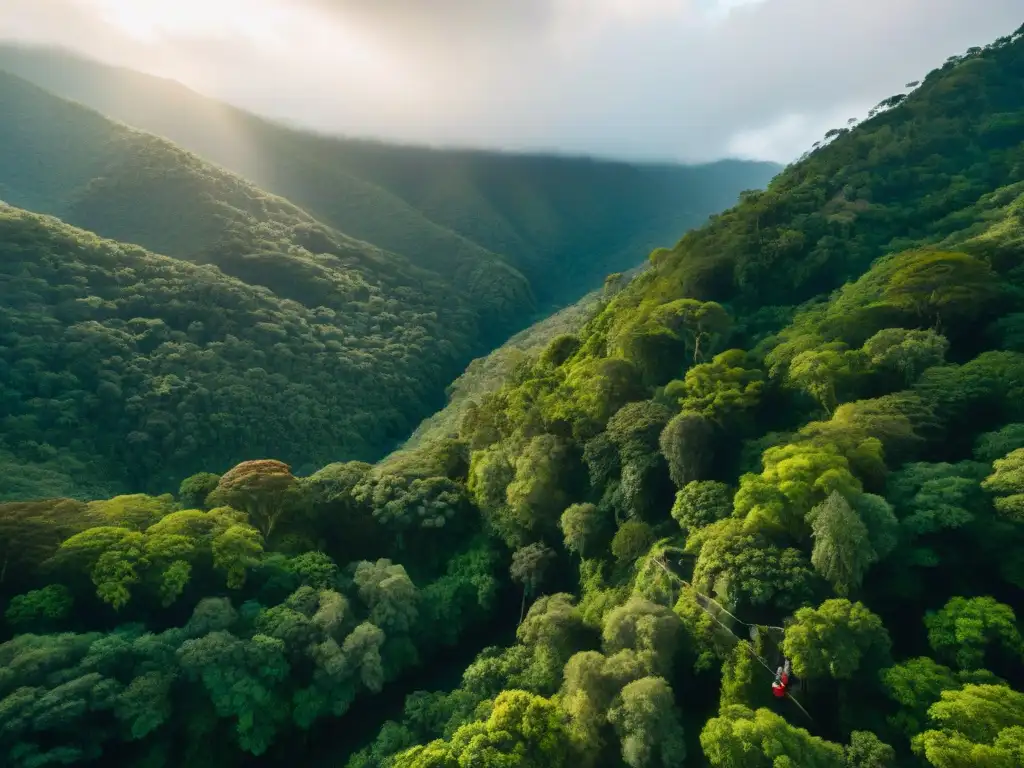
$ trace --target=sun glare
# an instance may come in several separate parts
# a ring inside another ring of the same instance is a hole
[[[279,29],[288,12],[284,3],[270,3],[258,0],[85,0],[85,4],[93,6],[105,20],[136,39],[148,41],[167,35],[186,37],[208,37],[243,36],[261,44],[280,44]]]

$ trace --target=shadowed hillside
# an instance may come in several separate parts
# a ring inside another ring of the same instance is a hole
[[[286,274],[293,261],[292,247],[315,253],[327,253],[346,268],[352,264],[404,280],[424,279],[430,272],[414,269],[408,261],[320,225],[309,213],[194,155],[168,141],[112,121],[91,109],[59,98],[19,78],[0,72],[0,98],[7,108],[0,126],[0,141],[6,149],[0,159],[0,195],[12,204],[57,216],[68,222],[113,239],[138,243],[159,252],[196,261],[211,262],[244,279],[267,285],[285,296],[313,306],[330,301],[299,274]],[[445,282],[484,317],[484,332],[493,341],[502,341],[508,329],[525,320],[533,306],[526,279],[494,254],[476,252],[465,255]]]
[[[274,455],[311,468],[342,457],[372,459],[438,404],[441,389],[472,348],[473,316],[434,276],[418,276],[408,265],[393,275],[351,261],[341,245],[338,254],[304,252],[296,245],[286,257],[269,245],[264,264],[241,260],[248,283],[211,264],[197,265],[97,237],[49,218],[0,206],[0,454],[4,457],[0,496],[91,495],[95,485],[141,490],[171,488],[187,474],[213,466],[222,470],[250,455]],[[261,275],[276,291],[258,284]]]
[[[500,254],[527,276],[542,307],[561,306],[598,287],[606,274],[634,267],[651,248],[676,240],[679,234],[734,202],[741,190],[763,187],[779,168],[775,164],[725,161],[695,167],[640,165],[586,159],[427,149],[316,135],[277,124],[196,94],[177,83],[105,65],[56,50],[0,46],[0,66],[60,95],[77,100],[115,118],[165,137],[293,202],[339,230],[402,255],[449,278],[461,280],[466,263]]]
[[[315,466],[336,457],[374,459],[441,403],[443,388],[473,356],[499,343],[534,311],[528,283],[515,269],[493,255],[467,261],[454,282],[394,254],[337,232],[298,208],[160,138],[117,123],[8,74],[0,72],[0,100],[6,107],[0,126],[0,198],[13,206],[27,207],[120,242],[104,244],[92,235],[5,207],[2,221],[4,344],[3,446],[9,467],[50,463],[50,451],[74,459],[71,475],[87,481],[78,489],[66,479],[42,484],[62,494],[87,494],[95,482],[136,489],[172,487],[181,477],[213,463],[227,466],[255,452],[286,456],[298,466]],[[44,494],[23,471],[10,471],[4,495]],[[96,343],[78,374],[67,369],[83,333]],[[135,243],[175,258],[162,261],[124,243]],[[98,469],[79,472],[81,461]]]

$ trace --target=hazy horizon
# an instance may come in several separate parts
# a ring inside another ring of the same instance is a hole
[[[495,1],[333,0],[113,0],[9,0],[0,11],[0,40],[57,46],[98,60],[178,81],[197,92],[290,125],[322,133],[414,145],[592,157],[649,162],[706,162],[730,158],[790,162],[831,128],[844,125],[953,55],[1011,32],[1024,20],[1020,0],[988,0],[985,13],[978,13],[976,0],[867,0],[857,4],[799,0],[528,0],[514,4]]]

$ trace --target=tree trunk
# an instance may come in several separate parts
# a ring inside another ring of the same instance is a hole
[[[523,595],[522,598],[520,615],[518,623],[521,625],[525,614],[525,605],[527,594],[527,589],[524,585]]]

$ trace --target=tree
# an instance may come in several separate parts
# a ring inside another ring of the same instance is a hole
[[[383,688],[385,679],[384,664],[382,657],[382,651],[386,638],[384,632],[372,622],[363,622],[357,626],[346,636],[336,657],[338,666],[358,675],[359,680],[370,692],[379,693]],[[328,662],[327,667],[333,666],[333,662]]]
[[[928,712],[932,727],[912,740],[913,751],[937,768],[958,768],[962,766],[990,766],[1000,768],[1019,765],[1024,752],[1024,695],[1003,685],[968,685],[959,690],[946,690],[941,693],[941,700],[933,704]]]
[[[603,526],[602,516],[595,504],[585,503],[571,505],[562,514],[560,520],[560,528],[563,534],[565,547],[571,552],[579,554],[581,558],[585,557],[588,542],[593,542]]]
[[[507,500],[507,488],[515,476],[515,470],[502,444],[499,443],[472,453],[467,487],[476,503],[492,527],[508,542],[518,536],[518,531],[505,531],[505,527],[502,523],[505,515]]]
[[[555,559],[555,554],[550,548],[536,541],[513,552],[510,573],[512,579],[523,586],[523,595],[519,622],[522,623],[527,596],[535,592],[544,579],[548,568]]]
[[[654,532],[650,525],[641,521],[631,520],[624,523],[619,527],[611,543],[611,552],[618,562],[625,564],[632,563],[646,553],[655,540]]]
[[[220,476],[209,472],[199,472],[184,479],[179,486],[178,499],[184,509],[207,509],[206,500],[210,493],[218,487],[220,480]]]
[[[534,536],[557,533],[560,514],[568,506],[568,480],[571,474],[569,447],[566,442],[550,434],[543,434],[532,438],[515,462],[515,476],[506,488],[507,514],[491,518],[508,544],[520,544]]]
[[[833,491],[826,500],[811,510],[808,516],[811,526],[814,543],[811,560],[816,570],[831,583],[839,595],[846,596],[859,587],[865,573],[876,560],[878,556],[871,544],[868,530],[858,514],[838,491]]]
[[[219,717],[235,719],[237,742],[242,749],[258,756],[266,752],[288,715],[288,704],[281,699],[277,684],[286,678],[289,671],[284,641],[258,634],[251,640],[242,639],[226,631],[216,631],[202,637],[186,640],[175,653],[178,661],[188,680],[200,683]]]
[[[406,534],[416,530],[426,533],[458,525],[461,514],[467,509],[467,499],[463,486],[445,477],[413,478],[391,473],[369,473],[352,489],[352,499],[369,507],[375,521],[386,530],[394,534],[400,551],[405,548]]]
[[[653,768],[660,766],[671,768],[682,765],[686,755],[685,741],[672,690],[668,683],[661,677],[645,677],[627,684],[608,713],[608,720],[615,728],[620,740],[623,761],[631,768]]]
[[[706,758],[714,768],[732,768],[739,766],[754,768],[797,768],[845,768],[845,755],[842,747],[811,735],[804,729],[791,726],[782,717],[768,709],[751,710],[741,705],[730,705],[722,709],[718,716],[707,721],[700,735],[700,742]]]
[[[806,392],[819,402],[829,416],[833,414],[839,402],[837,394],[838,389],[852,381],[859,371],[861,364],[860,352],[849,350],[846,344],[841,342],[833,342],[814,349],[802,352],[793,358],[787,371],[787,381],[793,386]]]
[[[254,525],[261,533],[265,539],[269,539],[279,521],[296,511],[302,500],[301,489],[289,466],[277,460],[255,460],[240,463],[223,475],[211,496],[211,505],[216,506],[222,504],[245,511]]]
[[[353,579],[361,598],[370,610],[369,621],[387,633],[406,634],[412,631],[416,624],[418,613],[419,592],[403,566],[395,564],[386,559],[380,559],[375,562],[362,561],[356,565]]]
[[[940,699],[942,691],[960,689],[965,683],[984,684],[999,682],[988,670],[955,672],[928,657],[918,657],[902,662],[883,670],[881,677],[887,695],[900,706],[899,710],[888,718],[889,722],[909,738],[925,730],[929,707]]]
[[[748,531],[741,518],[728,518],[692,534],[687,543],[687,551],[699,551],[691,583],[703,594],[713,595],[732,610],[741,614],[755,608],[769,608],[788,613],[810,601],[818,589],[819,579],[802,553],[793,547],[783,549],[771,543],[762,533]]]
[[[641,679],[649,674],[646,666],[637,654],[630,650],[621,650],[610,657],[596,651],[584,651],[574,654],[564,666],[560,698],[562,705],[570,716],[572,731],[578,742],[586,744],[590,752],[599,753],[604,745],[602,731],[607,722],[607,712],[616,696],[630,682]]]
[[[64,568],[71,572],[80,571],[89,574],[100,599],[119,609],[130,601],[129,586],[140,582],[139,570],[148,564],[145,558],[144,535],[136,531],[112,526],[97,526],[86,530],[65,540],[51,562],[59,568]]]
[[[671,514],[684,532],[703,528],[731,515],[732,511],[732,491],[726,484],[715,481],[693,481],[683,486],[677,493]]]
[[[606,431],[609,438],[618,450],[620,461],[623,465],[644,460],[658,451],[659,437],[672,416],[671,410],[664,405],[651,400],[626,404],[608,422]]]
[[[874,733],[866,731],[852,731],[851,736],[851,743],[844,749],[847,768],[890,768],[896,764],[896,752],[891,746],[880,741]]]
[[[258,563],[263,551],[263,541],[258,531],[246,524],[233,524],[212,541],[213,565],[227,573],[227,587],[235,589],[240,588],[244,585],[247,569]]]
[[[914,463],[905,465],[889,479],[887,496],[901,513],[901,528],[912,537],[919,537],[943,531],[961,529],[973,520],[983,499],[979,482],[984,476],[985,466],[974,462],[961,462],[956,464],[940,463],[936,464]]]
[[[985,666],[986,655],[996,648],[1018,663],[1024,659],[1024,641],[1017,626],[1015,613],[1010,606],[1000,603],[991,597],[978,597],[974,598],[954,597],[938,612],[929,612],[925,619],[930,644],[940,658],[954,661],[959,668],[965,670],[978,669]]]
[[[722,427],[738,424],[759,405],[765,382],[764,372],[752,361],[747,351],[732,349],[716,355],[711,362],[693,366],[687,371],[680,394],[679,403],[684,411],[700,414]]]
[[[862,490],[862,482],[852,473],[846,452],[834,443],[808,440],[769,448],[763,454],[762,461],[764,468],[760,474],[745,474],[740,479],[740,486],[734,499],[735,515],[747,518],[748,526],[755,529],[780,530],[800,539],[806,537],[807,527],[806,516],[814,506],[823,501],[834,491],[848,498],[855,498]],[[855,446],[854,451],[872,454],[881,447],[868,439]]]
[[[578,336],[571,334],[562,334],[552,339],[544,349],[540,357],[540,363],[556,367],[566,362],[581,346],[581,342]]]
[[[635,652],[652,675],[665,676],[670,674],[675,653],[679,643],[681,626],[678,618],[670,609],[634,595],[626,603],[615,608],[606,615],[602,632],[603,647],[606,654],[612,656],[620,651],[627,650]]]
[[[888,328],[880,331],[865,342],[863,352],[867,355],[871,365],[876,368],[887,369],[899,374],[907,385],[912,385],[926,368],[942,364],[949,347],[949,342],[945,337],[932,330],[908,330],[901,328]]]
[[[538,598],[530,608],[526,617],[518,627],[516,635],[519,642],[535,650],[539,648],[552,653],[562,662],[568,659],[577,648],[586,639],[587,628],[578,609],[574,603],[574,597],[566,593],[559,593]]]
[[[67,588],[58,584],[53,584],[12,598],[4,613],[4,617],[9,624],[22,630],[28,629],[37,631],[41,628],[51,627],[67,617],[73,605],[73,597]]]
[[[996,495],[994,502],[996,509],[1002,514],[1013,520],[1024,521],[1024,448],[1019,448],[993,463],[994,472],[981,483],[984,489]]]
[[[172,495],[166,494],[159,496],[152,496],[145,494],[129,494],[116,496],[109,499],[90,501],[85,514],[93,524],[115,526],[137,530],[144,530],[165,516],[178,510]]]
[[[1010,423],[996,431],[982,434],[975,440],[974,459],[979,462],[991,463],[1006,456],[1019,448],[1024,448],[1024,423]]]
[[[894,268],[883,292],[883,300],[893,306],[903,309],[919,319],[932,322],[937,329],[942,321],[969,321],[979,314],[999,296],[999,285],[991,268],[986,262],[965,253],[934,251],[910,251],[894,257]]]
[[[671,419],[661,433],[659,440],[660,451],[668,463],[670,475],[677,487],[681,488],[693,481],[700,480],[712,457],[714,428],[706,417],[698,413],[684,411]]]
[[[831,677],[838,680],[849,680],[862,670],[865,676],[873,675],[875,671],[887,665],[891,644],[889,636],[880,619],[863,605],[843,599],[832,599],[824,602],[817,608],[803,608],[796,612],[793,623],[787,628],[782,646],[784,653],[792,662],[794,672],[800,677],[811,678]]]
[[[565,715],[553,701],[521,690],[505,690],[495,699],[486,718],[462,725],[445,741],[439,740],[400,753],[393,761],[394,768],[454,768],[458,766],[479,766],[483,768],[500,768],[504,766],[523,768],[567,768],[577,754],[565,724]]]
[[[32,573],[57,550],[63,540],[82,527],[87,505],[69,498],[43,501],[0,503],[0,585],[5,585],[12,574],[20,580]]]
[[[658,307],[652,315],[652,319],[683,338],[695,364],[703,358],[706,347],[713,346],[716,340],[728,332],[731,327],[732,321],[727,311],[719,304],[713,301],[703,302],[693,299],[679,299]]]
[[[867,530],[869,540],[878,560],[884,559],[896,548],[899,542],[900,521],[896,518],[892,507],[885,498],[874,494],[865,493],[855,497],[854,508]]]

